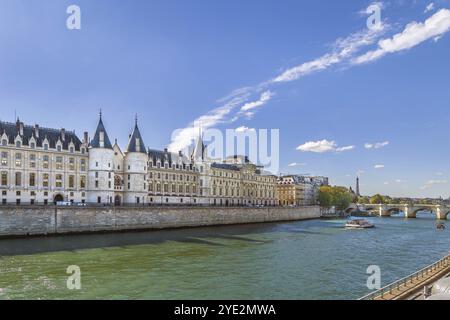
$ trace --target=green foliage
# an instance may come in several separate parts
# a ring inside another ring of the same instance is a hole
[[[377,194],[373,196],[370,199],[370,204],[385,204],[386,202],[385,203],[385,198],[381,195],[379,194]]]
[[[343,187],[335,186],[334,187],[330,186],[321,186],[319,193],[319,201],[321,206],[328,208],[335,206],[339,210],[343,210],[347,208],[353,200],[354,196],[349,192],[347,188]]]

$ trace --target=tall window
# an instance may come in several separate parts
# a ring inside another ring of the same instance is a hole
[[[69,158],[69,170],[74,171],[75,169],[75,159],[73,158]]]
[[[2,142],[2,146],[7,146],[8,144],[8,143],[7,139],[3,139]]]
[[[49,169],[49,157],[48,155],[44,155],[43,158],[43,168],[45,169]]]
[[[16,148],[20,148],[21,146],[21,141],[19,140],[17,141],[16,142]]]
[[[15,175],[15,185],[17,186],[21,186],[22,184],[22,176],[21,172],[16,172]]]
[[[8,164],[8,152],[1,152],[1,165],[3,166],[7,166]]]
[[[34,154],[30,154],[29,159],[29,164],[30,168],[35,168],[36,166],[36,155]]]
[[[1,186],[7,186],[8,184],[8,173],[6,172],[1,172]]]
[[[80,163],[80,167],[81,171],[86,171],[86,161],[85,159],[81,159]]]
[[[61,156],[57,156],[59,157],[56,157],[56,169],[58,170],[62,170],[63,168],[63,158]]]
[[[31,187],[35,187],[36,185],[36,174],[34,173],[30,173],[30,180],[28,181],[30,186]]]
[[[82,189],[86,188],[86,176],[80,176],[80,188]]]
[[[69,178],[69,188],[74,188],[75,186],[75,177],[74,175],[70,175]]]
[[[44,188],[48,188],[49,186],[49,174],[45,173],[44,172],[43,177],[42,185]]]
[[[31,187],[35,187],[36,185],[36,174],[34,173],[30,173],[29,176],[29,186]]]
[[[62,174],[57,174],[55,177],[55,184],[56,188],[62,188]]]
[[[21,167],[22,165],[22,154],[20,153],[16,153],[15,162],[16,167]]]

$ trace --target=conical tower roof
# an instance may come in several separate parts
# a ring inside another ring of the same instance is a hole
[[[126,148],[126,152],[134,152],[147,153],[146,148],[139,130],[137,121],[137,117],[136,116],[135,126],[133,132],[130,137],[128,144]]]
[[[99,148],[112,149],[112,146],[108,136],[102,120],[102,115],[100,111],[100,113],[99,122],[93,139],[92,139],[90,143],[90,147],[95,148]]]

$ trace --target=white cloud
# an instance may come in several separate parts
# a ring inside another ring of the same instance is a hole
[[[324,153],[329,152],[340,152],[349,151],[355,148],[356,147],[352,146],[338,147],[335,141],[329,141],[325,139],[325,140],[307,142],[297,147],[297,150],[304,152]]]
[[[447,184],[447,180],[430,180],[426,182],[424,186],[421,187],[422,190],[425,190],[430,188],[434,186],[434,185]]]
[[[385,142],[371,143],[365,143],[364,147],[367,149],[379,149],[384,147],[390,144],[390,142],[388,141],[383,141]]]
[[[377,169],[381,169],[385,168],[385,165],[381,164],[378,164],[374,165],[374,168]]]
[[[242,106],[240,110],[243,112],[247,112],[248,111],[262,106],[265,104],[273,97],[274,93],[270,91],[266,91],[262,93],[259,99],[259,100],[247,103],[243,106]]]
[[[253,128],[249,128],[245,126],[242,126],[237,128],[236,127],[235,132],[238,133],[253,132],[256,130]]]
[[[387,181],[383,183],[385,184],[383,185],[387,185],[391,184]]]
[[[355,146],[353,145],[349,146],[348,146],[337,148],[336,147],[336,152],[342,152],[349,151],[355,149]]]
[[[274,82],[286,82],[296,80],[303,76],[319,71],[324,70],[349,58],[362,47],[373,44],[376,40],[385,30],[385,26],[383,24],[382,27],[376,30],[366,30],[355,33],[345,38],[340,38],[335,42],[334,49],[331,53],[328,53],[318,58],[301,64],[287,70],[271,81]]]
[[[435,7],[433,2],[432,2],[427,5],[425,10],[424,13],[427,13],[434,10]]]
[[[319,153],[332,152],[336,150],[336,145],[335,141],[322,140],[320,141],[312,142],[314,141],[307,142],[297,147],[297,151],[298,150],[305,152],[312,152]]]
[[[442,176],[445,174],[442,172],[436,172],[436,175],[438,176]]]
[[[441,36],[450,30],[450,10],[446,9],[441,9],[425,21],[424,23],[412,22],[407,25],[402,33],[399,33],[390,38],[380,40],[378,43],[378,49],[370,51],[356,58],[351,62],[354,64],[359,64],[371,62],[388,54],[410,49],[418,45],[427,40]]]
[[[365,171],[363,170],[358,170],[356,174],[357,174],[358,178],[359,177],[365,173]]]
[[[407,181],[400,179],[396,179],[395,182],[398,183],[403,183]]]
[[[291,167],[306,166],[306,163],[300,163],[294,162],[292,163],[291,163],[287,166]]]
[[[212,110],[208,113],[197,118],[187,127],[174,132],[172,137],[172,141],[168,147],[169,151],[176,152],[182,150],[192,144],[192,141],[198,137],[199,127],[206,129],[211,128],[224,121],[237,106],[241,105],[248,97],[249,93],[247,90],[236,95],[229,101],[222,106]]]

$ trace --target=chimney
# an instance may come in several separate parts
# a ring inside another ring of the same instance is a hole
[[[35,137],[38,138],[39,138],[39,125],[35,124]]]
[[[22,122],[19,120],[17,120],[16,125],[20,135],[23,136],[24,126],[23,122]]]
[[[183,154],[181,150],[180,149],[179,153],[180,158]]]
[[[164,148],[164,152],[167,153],[168,151],[168,149],[166,148]]]
[[[83,143],[87,145],[88,143],[88,132],[86,131],[85,130],[84,135]]]
[[[61,137],[62,141],[65,141],[65,130],[63,127],[61,130]]]

